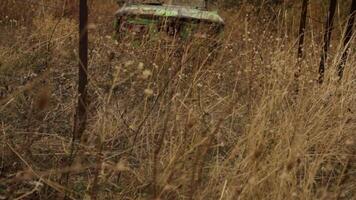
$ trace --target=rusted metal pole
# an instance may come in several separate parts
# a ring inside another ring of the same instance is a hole
[[[80,142],[81,138],[86,126],[87,116],[87,107],[88,103],[87,98],[87,90],[88,78],[87,74],[88,64],[88,31],[87,27],[88,23],[88,11],[87,0],[80,0],[79,7],[79,52],[78,75],[78,96],[77,103],[74,120],[74,124],[72,136],[72,143],[70,155],[67,162],[67,166],[71,167],[75,158],[77,151],[77,143]],[[68,186],[69,182],[70,173],[69,171],[64,174],[62,180],[65,180],[65,186]],[[65,200],[70,199],[66,190],[64,197]]]
[[[330,4],[328,12],[327,20],[325,25],[324,40],[323,48],[322,52],[321,57],[319,68],[319,82],[320,84],[323,83],[324,79],[325,67],[325,63],[327,59],[328,50],[330,45],[331,36],[332,34],[333,24],[336,8],[337,4],[337,0],[330,0]]]
[[[341,80],[343,76],[345,66],[347,59],[350,46],[351,39],[353,34],[353,29],[356,13],[356,0],[353,0],[351,6],[349,18],[347,24],[346,31],[343,38],[343,52],[340,63],[339,62],[338,68],[338,72],[339,80]]]
[[[80,139],[85,129],[87,117],[87,86],[88,80],[87,76],[88,58],[88,31],[87,27],[88,23],[88,11],[87,0],[80,0],[79,11],[79,54],[78,77],[78,96],[74,127],[73,136],[74,141],[80,140]]]

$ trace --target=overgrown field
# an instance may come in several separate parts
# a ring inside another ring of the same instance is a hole
[[[64,199],[150,199],[301,199],[341,199],[350,200],[356,198],[356,46],[354,38],[342,81],[337,81],[336,67],[341,56],[341,37],[344,30],[349,1],[342,1],[337,13],[325,81],[322,85],[317,82],[325,17],[327,6],[319,1],[311,1],[304,51],[306,56],[298,62],[297,49],[299,18],[301,6],[299,1],[263,8],[242,4],[232,9],[219,7],[219,11],[227,23],[221,49],[211,54],[206,53],[206,47],[195,42],[186,44],[175,42],[163,35],[160,41],[126,42],[121,43],[113,40],[113,14],[118,6],[112,1],[92,1],[90,6],[89,47],[89,102],[87,128],[80,142],[73,151],[72,138],[73,121],[77,94],[78,42],[77,23],[75,9],[67,9],[58,1],[26,1],[23,5],[20,1],[1,0],[0,13],[0,199]],[[301,70],[298,80],[294,77],[299,66]]]

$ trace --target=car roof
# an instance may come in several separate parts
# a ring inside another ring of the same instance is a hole
[[[207,11],[183,6],[173,5],[158,5],[136,4],[130,4],[125,6],[118,10],[116,14],[117,16],[128,15],[146,15],[153,16],[172,17],[194,19],[206,21],[214,23],[222,24],[223,26],[224,22],[223,19],[219,16],[217,12],[211,11]]]
[[[128,4],[162,4],[173,5],[189,7],[191,8],[206,9],[206,0],[125,0],[127,1],[123,0]]]

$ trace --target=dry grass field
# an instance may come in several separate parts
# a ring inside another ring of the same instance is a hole
[[[335,75],[338,61],[341,56],[341,38],[344,31],[350,1],[341,1],[338,7],[325,81],[322,85],[318,84],[318,69],[327,4],[322,1],[310,1],[305,47],[305,58],[297,62],[298,25],[301,6],[300,1],[292,1],[288,4],[259,9],[247,3],[233,8],[219,7],[219,12],[227,23],[221,49],[215,54],[206,53],[204,45],[178,44],[162,37],[161,41],[143,42],[134,45],[130,42],[120,43],[112,39],[114,13],[118,7],[112,0],[90,1],[89,52],[89,102],[87,127],[81,141],[73,151],[72,132],[77,91],[78,41],[76,10],[63,6],[63,2],[58,0],[32,1],[1,0],[0,7],[0,199],[190,199],[210,199],[233,200],[237,199],[306,200],[356,199],[356,40],[352,42],[343,80],[338,82]],[[294,78],[299,65],[301,70],[298,81]],[[73,165],[67,165],[72,157]]]

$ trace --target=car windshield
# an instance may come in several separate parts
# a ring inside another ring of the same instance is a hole
[[[168,4],[184,6],[197,8],[201,8],[202,9],[206,7],[205,4],[205,0],[168,0],[167,3]]]

